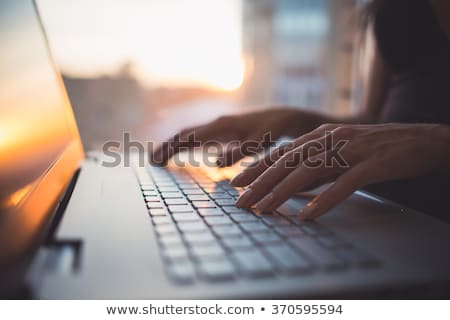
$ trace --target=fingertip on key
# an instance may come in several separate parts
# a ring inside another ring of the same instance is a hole
[[[317,211],[317,203],[315,202],[310,202],[300,211],[299,216],[299,218],[304,221],[309,220],[313,220],[313,218],[315,215]]]

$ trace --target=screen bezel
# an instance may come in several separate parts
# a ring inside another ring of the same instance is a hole
[[[17,208],[1,215],[0,220],[0,275],[9,281],[13,281],[10,276],[8,270],[18,271],[18,264],[28,256],[41,244],[44,232],[52,217],[58,202],[84,158],[84,152],[71,105],[60,73],[52,56],[48,40],[37,5],[36,0],[29,0],[34,10],[42,38],[45,43],[50,63],[56,75],[63,100],[63,108],[67,121],[71,139],[60,155],[37,181],[30,192]]]

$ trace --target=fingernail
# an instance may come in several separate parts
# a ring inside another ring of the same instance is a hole
[[[254,192],[252,189],[249,189],[243,193],[237,200],[235,204],[235,206],[239,207],[243,207],[248,206],[252,196],[253,196]]]
[[[275,199],[275,197],[273,193],[270,193],[267,195],[260,201],[256,204],[256,207],[258,210],[263,212],[272,205]]]
[[[317,208],[317,203],[312,201],[311,201],[301,210],[299,215],[300,219],[305,220],[307,220],[313,217]]]
[[[238,187],[243,186],[241,185],[243,181],[242,180],[246,175],[245,171],[243,172],[242,172],[237,175],[230,181],[230,185]]]

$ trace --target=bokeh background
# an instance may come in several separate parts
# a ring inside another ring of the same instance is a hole
[[[85,149],[98,149],[107,140],[121,140],[123,131],[130,132],[133,139],[145,142],[163,140],[182,128],[211,120],[222,114],[245,112],[257,108],[272,108],[287,106],[310,109],[340,115],[350,114],[357,109],[358,94],[355,68],[357,35],[357,10],[360,4],[357,0],[110,0],[37,0],[56,62],[61,70],[75,113]]]

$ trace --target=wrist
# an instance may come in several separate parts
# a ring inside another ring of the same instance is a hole
[[[446,125],[433,125],[431,132],[433,133],[431,139],[436,143],[436,147],[439,157],[439,165],[440,171],[450,175],[450,126]]]

